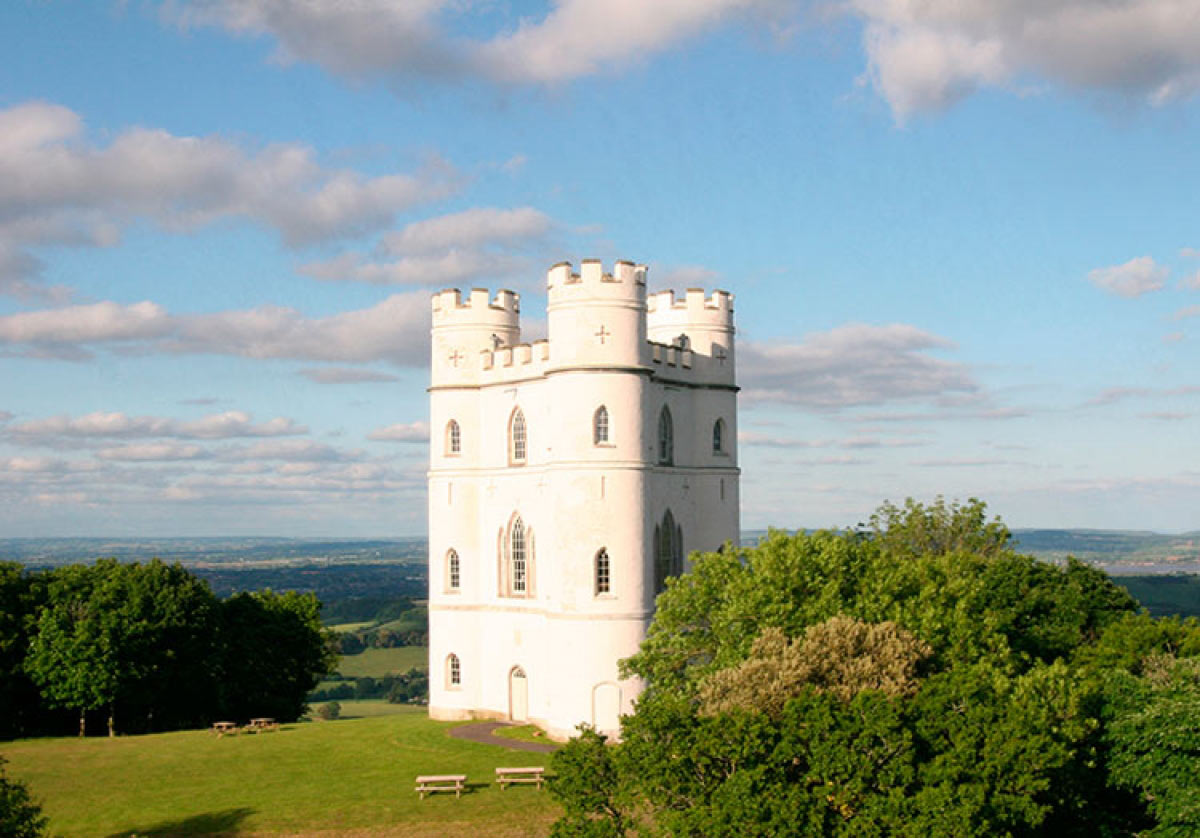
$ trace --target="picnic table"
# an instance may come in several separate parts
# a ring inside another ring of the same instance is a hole
[[[528,766],[524,767],[499,767],[495,768],[496,779],[503,791],[509,783],[535,783],[540,791],[544,780],[545,767],[541,766]]]
[[[454,791],[456,798],[460,797],[465,786],[466,774],[454,774],[452,775],[433,775],[417,776],[416,781],[416,790],[422,800],[426,793],[432,793],[438,791]]]
[[[265,717],[251,719],[247,729],[252,732],[261,731],[263,732],[277,730],[278,726],[274,718]]]
[[[236,722],[222,721],[212,723],[212,731],[220,738],[227,734],[235,734],[239,731]]]

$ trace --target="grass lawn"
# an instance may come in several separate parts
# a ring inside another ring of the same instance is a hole
[[[447,731],[453,724],[428,721],[424,709],[391,705],[396,712],[369,716],[360,706],[377,702],[347,702],[361,718],[285,725],[278,732],[217,738],[205,730],[132,737],[24,740],[0,745],[10,776],[25,781],[50,818],[50,833],[75,838],[115,838],[213,835],[306,838],[424,838],[485,835],[506,838],[545,836],[560,809],[545,791],[520,787],[503,792],[493,783],[495,766],[545,763],[545,757],[449,738]],[[413,789],[415,775],[465,772],[470,789],[461,799],[440,793],[420,801]]]
[[[348,677],[381,677],[388,674],[401,674],[414,667],[426,668],[428,664],[428,649],[424,647],[397,647],[395,648],[369,648],[358,654],[342,656],[337,666],[337,671]]]

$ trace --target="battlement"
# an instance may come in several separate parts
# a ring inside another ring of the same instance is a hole
[[[432,295],[433,325],[486,325],[499,324],[516,325],[520,313],[519,295],[511,290],[501,289],[496,292],[495,299],[491,298],[487,289],[473,287],[465,301],[458,289],[446,289]]]
[[[703,289],[689,287],[683,299],[677,300],[674,290],[658,291],[647,298],[648,317],[651,328],[658,324],[701,324],[726,328],[733,328],[733,295],[723,290],[715,290],[707,298]]]
[[[582,261],[578,273],[573,273],[571,262],[562,262],[550,268],[547,274],[547,289],[551,303],[557,300],[571,300],[591,298],[644,300],[647,267],[626,261],[616,261],[611,273],[605,273],[599,260],[587,259]]]

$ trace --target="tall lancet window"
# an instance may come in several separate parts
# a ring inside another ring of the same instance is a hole
[[[712,436],[712,449],[714,454],[721,454],[725,452],[725,424],[723,419],[718,418],[713,427]]]
[[[461,685],[461,666],[460,661],[457,655],[452,653],[448,656],[447,663],[447,683],[449,687],[457,687]]]
[[[671,414],[668,407],[664,406],[660,413],[658,425],[658,463],[664,465],[673,465],[673,426]]]
[[[602,405],[594,412],[593,427],[593,437],[595,445],[601,445],[609,442],[609,415],[606,407]]]
[[[461,451],[461,432],[459,424],[455,420],[451,419],[447,425],[446,438],[446,453],[449,455],[458,455]]]
[[[595,556],[595,567],[594,571],[595,585],[595,595],[608,594],[611,590],[611,567],[609,555],[606,549],[602,548]]]
[[[446,569],[447,579],[447,589],[451,591],[458,591],[460,588],[460,560],[459,556],[455,550],[451,549],[447,555],[447,565]]]
[[[654,546],[654,557],[655,589],[656,593],[664,591],[667,577],[679,575],[682,571],[682,528],[676,524],[671,512],[667,511],[661,524],[655,527]]]
[[[525,593],[527,589],[527,573],[528,569],[527,556],[526,531],[522,520],[519,516],[513,523],[511,533],[511,549],[510,554],[512,589],[514,593]]]
[[[527,434],[526,421],[521,408],[515,408],[510,421],[510,462],[514,464],[522,464],[526,461],[527,445]]]

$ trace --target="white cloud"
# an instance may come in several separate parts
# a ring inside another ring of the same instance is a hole
[[[1087,279],[1098,287],[1123,297],[1134,298],[1163,288],[1168,274],[1167,268],[1158,265],[1151,256],[1141,256],[1120,265],[1095,269],[1088,273]]]
[[[1189,290],[1200,290],[1200,270],[1198,270],[1180,280],[1180,287]]]
[[[792,403],[819,409],[838,409],[847,407],[934,398],[956,392],[974,392],[977,386],[963,365],[929,356],[926,351],[952,346],[948,341],[912,326],[901,324],[883,326],[848,324],[826,332],[811,334],[798,344],[744,342],[739,348],[739,374],[747,401],[768,401]]]
[[[660,0],[652,3],[639,0],[559,0],[541,21],[522,20],[514,32],[500,35],[478,47],[478,57],[489,76],[507,81],[553,83],[589,75],[636,61],[666,49],[753,9],[765,10],[777,4],[747,0]]]
[[[93,145],[85,138],[81,117],[63,106],[34,102],[0,110],[0,286],[0,292],[28,297],[49,293],[36,283],[41,264],[29,249],[49,245],[112,246],[124,227],[138,220],[148,220],[167,230],[186,231],[228,217],[244,218],[276,230],[292,246],[379,231],[391,224],[397,213],[456,191],[460,178],[447,163],[432,158],[419,173],[367,176],[352,170],[323,168],[310,147],[289,143],[250,151],[219,137],[174,136],[163,131],[134,128],[118,134],[108,146]]]
[[[551,84],[623,69],[721,27],[751,21],[783,31],[801,15],[833,21],[840,15],[859,19],[867,64],[866,77],[900,121],[914,113],[945,108],[982,87],[1010,87],[1026,90],[1044,81],[1077,89],[1115,92],[1157,105],[1190,97],[1200,90],[1200,20],[1192,0],[917,0],[717,0],[556,0],[543,15],[512,19],[506,8],[445,0],[196,0],[178,3],[176,18],[192,25],[216,25],[238,34],[271,36],[278,43],[277,60],[313,62],[349,78],[380,78],[396,83],[430,80],[486,79],[497,82]],[[471,28],[485,30],[478,40],[453,37],[448,31],[469,15]]]
[[[375,441],[404,442],[427,442],[429,438],[429,427],[427,423],[419,421],[411,423],[401,423],[377,429],[368,434],[368,439]]]
[[[549,235],[557,226],[547,215],[530,207],[512,209],[478,208],[416,222],[382,237],[374,255],[369,259],[357,253],[344,253],[330,260],[300,266],[300,272],[321,280],[354,281],[382,285],[450,286],[485,276],[495,278],[515,275],[530,270],[530,261],[526,254],[533,248],[546,245]]]
[[[1200,90],[1200,17],[1195,12],[1194,0],[1039,0],[1032,2],[1005,0],[847,0],[843,7],[863,21],[869,79],[901,121],[912,113],[945,108],[982,86],[1023,86],[1031,79],[1043,79],[1078,89],[1108,91],[1136,97],[1156,105],[1190,97]]]
[[[424,366],[428,357],[429,297],[423,292],[393,295],[371,307],[313,319],[290,307],[270,306],[205,314],[171,315],[151,301],[125,305],[108,302],[0,316],[0,344],[12,347],[9,353],[84,359],[100,346],[116,344],[127,351],[225,355],[262,359],[288,359],[343,362],[388,361],[399,366]]]
[[[1183,307],[1173,313],[1172,318],[1177,321],[1194,317],[1200,316],[1200,304]]]
[[[211,455],[202,447],[192,444],[162,443],[143,443],[104,448],[97,451],[95,456],[101,460],[139,462],[192,460],[206,458]]]
[[[11,438],[24,443],[45,443],[68,439],[139,438],[224,439],[243,437],[265,437],[291,435],[307,433],[307,428],[287,418],[278,417],[256,425],[249,414],[239,411],[228,411],[192,420],[150,416],[130,416],[120,412],[96,412],[77,417],[58,416],[10,425],[4,432]]]
[[[270,440],[247,446],[241,446],[227,449],[219,453],[222,459],[242,462],[264,460],[280,460],[289,462],[308,463],[321,462],[325,463],[354,461],[360,458],[361,452],[344,450],[310,440]]]

